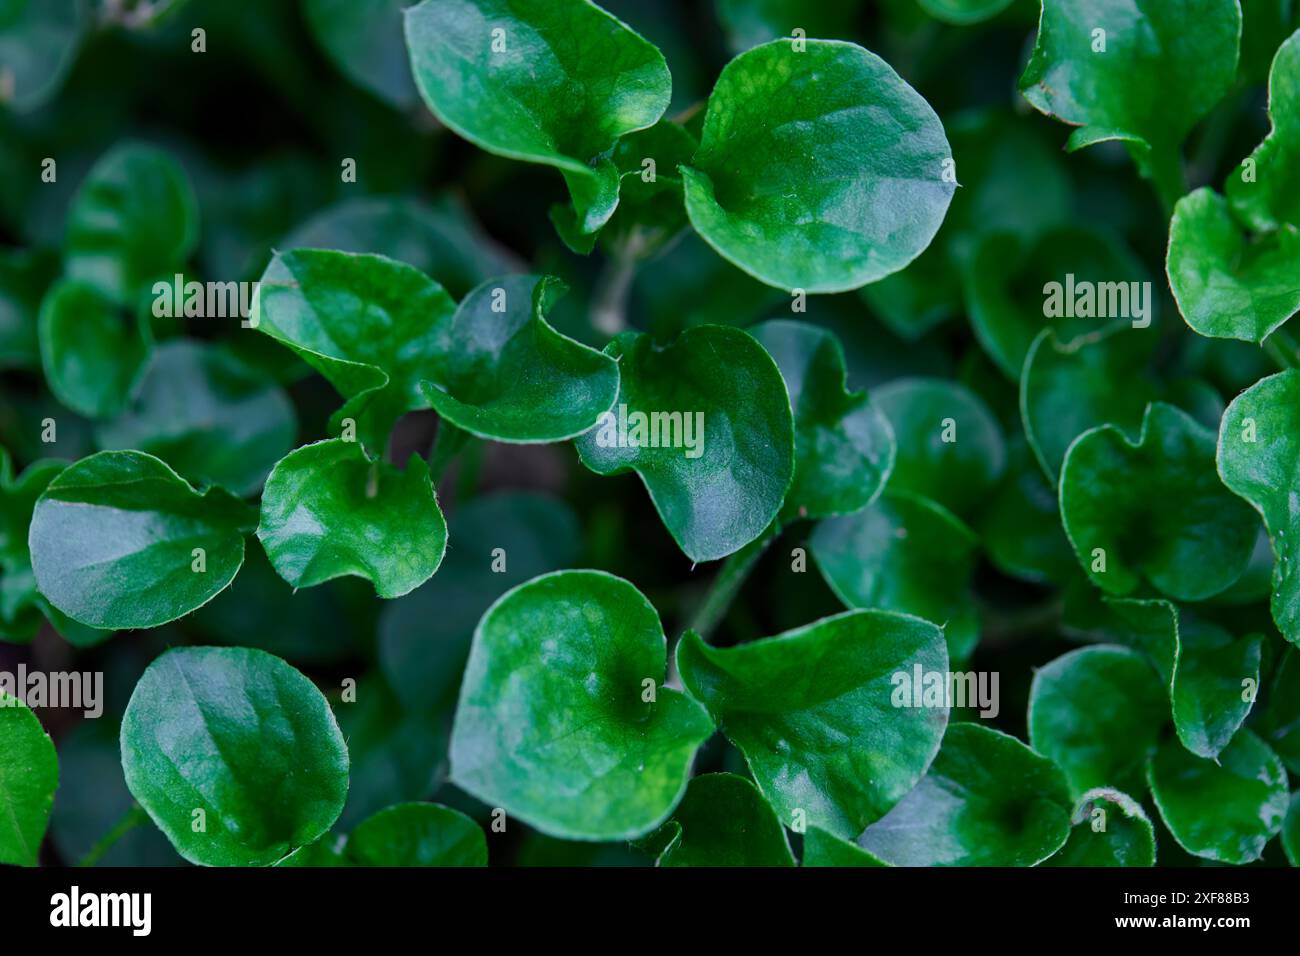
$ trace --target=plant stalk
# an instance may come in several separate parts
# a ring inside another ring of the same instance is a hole
[[[779,537],[781,529],[778,522],[774,521],[759,537],[738,551],[726,558],[692,621],[690,628],[707,640],[725,617],[731,605],[762,556],[773,542]]]
[[[127,812],[82,858],[76,865],[80,867],[91,867],[97,864],[105,855],[121,838],[147,820],[147,815],[143,808],[137,803],[133,802],[131,807]]]

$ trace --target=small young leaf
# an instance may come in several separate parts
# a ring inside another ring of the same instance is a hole
[[[1032,748],[1055,762],[1064,774],[1075,798],[1101,786],[1140,793],[1148,754],[1155,747],[1168,714],[1167,693],[1151,664],[1135,651],[1122,647],[1100,645],[1082,648],[1063,655],[1035,672],[1029,695],[1028,730]]]
[[[337,67],[351,79],[397,109],[405,110],[417,103],[418,98],[405,49],[403,30],[403,11],[410,0],[306,0],[303,6],[303,15],[314,37]]]
[[[292,448],[297,426],[294,409],[283,390],[253,374],[249,369],[216,348],[194,341],[177,340],[164,343],[156,352],[134,399],[120,416],[97,429],[96,438],[103,449],[134,449],[158,456],[191,481],[217,485],[239,495],[255,494],[276,462]]]
[[[684,797],[670,818],[657,833],[646,839],[667,843],[657,859],[658,866],[743,867],[789,867],[795,864],[781,821],[760,792],[748,779],[729,773],[712,773],[696,777],[690,781]]]
[[[851,842],[840,838],[818,827],[810,826],[805,834],[802,865],[806,867],[878,867],[891,865]]]
[[[59,764],[54,745],[39,721],[23,702],[0,691],[0,863],[27,866],[36,865],[59,781]]]
[[[1214,435],[1186,414],[1167,404],[1155,402],[1148,406],[1137,441],[1130,440],[1121,429],[1108,424],[1088,431],[1075,440],[1066,453],[1060,480],[1060,505],[1064,525],[1082,567],[1094,583],[1109,594],[1131,594],[1144,579],[1162,593],[1179,600],[1202,600],[1223,591],[1239,578],[1248,564],[1259,524],[1248,506],[1224,487],[1213,467]]]
[[[1049,858],[1065,844],[1069,835],[1072,806],[1064,777],[1055,765],[1008,735],[973,723],[951,724],[929,772],[891,812],[860,835],[858,844],[878,857],[898,866],[1033,866]]]
[[[150,628],[172,621],[202,606],[228,586],[244,560],[244,532],[251,529],[254,516],[242,502],[218,488],[199,493],[157,457],[134,451],[104,451],[78,461],[55,477],[35,504],[29,536],[32,565],[40,592],[60,611],[82,624],[105,629]]]
[[[637,471],[665,525],[686,555],[698,563],[730,555],[760,535],[780,510],[794,472],[794,426],[788,393],[776,363],[753,337],[741,330],[717,326],[699,326],[686,331],[667,347],[657,346],[649,335],[628,332],[614,339],[604,351],[619,362],[620,380],[616,408],[574,443],[583,464],[600,475]]]
[[[90,20],[90,8],[81,0],[8,0],[0,11],[0,69],[9,74],[10,91],[8,99],[0,92],[0,104],[25,113],[41,106],[56,93],[72,63]]]
[[[257,535],[277,572],[295,588],[311,587],[344,575],[355,575],[370,580],[381,598],[396,598],[411,591],[437,572],[447,545],[446,525],[424,460],[413,454],[404,471],[384,462],[368,460],[358,443],[333,438],[297,449],[276,464],[265,484]]]
[[[354,865],[379,867],[481,867],[487,865],[488,851],[485,833],[472,819],[453,809],[431,803],[405,803],[386,808],[358,825],[348,836],[345,853]]]
[[[506,0],[426,0],[405,13],[405,33],[416,84],[426,104],[444,125],[484,150],[509,158],[553,166],[563,173],[573,200],[578,233],[594,234],[609,220],[619,201],[619,173],[608,154],[622,136],[654,125],[669,104],[672,84],[665,60],[657,48],[589,0],[554,0],[545,4],[521,4]]]
[[[1266,843],[1281,830],[1289,799],[1286,771],[1274,753],[1249,730],[1240,730],[1214,761],[1195,756],[1174,740],[1164,742],[1149,763],[1147,776],[1159,814],[1179,845],[1190,853],[1206,859],[1238,864],[1249,863],[1260,858]]]
[[[773,319],[749,330],[775,360],[784,378],[794,415],[796,447],[795,474],[782,513],[790,518],[814,518],[853,513],[867,506],[878,497],[893,467],[895,450],[892,429],[882,414],[871,404],[865,391],[848,392],[843,350],[834,334],[807,323]]]
[[[184,858],[199,865],[252,866],[270,864],[322,836],[337,819],[347,793],[349,760],[346,745],[324,696],[305,676],[278,658],[251,648],[185,647],[168,651],[150,665],[137,685],[124,714],[121,733],[122,763],[129,790]]]
[[[1096,788],[1082,794],[1074,811],[1069,839],[1064,847],[1044,864],[1055,867],[1149,867],[1154,865],[1156,849],[1154,827],[1139,803],[1121,791],[1108,788]]]
[[[714,731],[704,707],[665,685],[666,641],[657,612],[631,583],[598,571],[563,571],[539,577],[508,592],[487,611],[476,630],[454,723],[451,748],[452,780],[464,790],[551,836],[581,840],[631,839],[651,832],[668,817],[685,791],[695,749]]]
[[[694,227],[722,256],[765,283],[784,289],[829,292],[852,290],[902,269],[930,245],[957,186],[943,127],[930,105],[878,56],[851,42],[779,39],[742,53],[724,68],[709,99],[699,151],[683,171],[687,211]]]
[[[917,783],[934,758],[948,718],[947,699],[923,704],[922,687],[914,685],[906,706],[899,705],[900,681],[916,682],[940,674],[945,688],[949,657],[939,628],[918,618],[885,611],[850,611],[783,634],[732,648],[714,649],[689,631],[676,648],[677,665],[686,689],[707,707],[722,731],[742,751],[760,789],[787,825],[798,818],[849,839],[889,811]]]

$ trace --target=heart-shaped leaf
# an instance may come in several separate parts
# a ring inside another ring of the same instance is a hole
[[[0,691],[0,828],[0,863],[27,866],[36,865],[40,846],[44,838],[59,778],[59,763],[53,743],[32,711],[20,700]]]
[[[957,723],[950,726],[929,772],[887,816],[867,829],[858,839],[859,845],[880,858],[898,866],[1033,866],[1049,858],[1067,842],[1072,808],[1065,779],[1057,767],[1011,736],[975,724]]]
[[[157,457],[134,451],[104,451],[78,461],[53,479],[35,505],[29,536],[32,564],[39,589],[55,608],[82,624],[105,629],[150,628],[172,621],[202,606],[228,586],[244,560],[244,532],[251,529],[254,516],[242,502],[218,488],[199,493]]]
[[[664,846],[657,858],[658,866],[744,867],[792,867],[795,863],[782,825],[773,809],[753,783],[743,777],[728,773],[711,773],[693,778],[671,818],[646,841]]]
[[[832,292],[856,288],[902,269],[931,244],[957,185],[942,124],[927,102],[879,57],[855,44],[841,41],[779,39],[744,52],[725,66],[708,101],[699,151],[684,172],[687,211],[694,227],[721,255],[765,283],[789,290]]]
[[[686,689],[705,704],[722,731],[742,751],[760,789],[788,825],[800,820],[850,839],[888,812],[920,779],[935,756],[948,718],[947,700],[930,701],[919,684],[938,679],[947,688],[948,657],[940,628],[918,618],[885,611],[850,611],[777,636],[727,649],[710,648],[699,636],[689,631],[678,645],[676,663]]]
[[[878,867],[891,865],[853,843],[842,839],[818,827],[809,827],[804,837],[802,865],[806,867]]]
[[[446,549],[447,529],[425,461],[413,455],[404,471],[384,462],[368,460],[358,443],[331,439],[296,449],[276,465],[265,483],[257,535],[277,572],[295,588],[310,587],[344,575],[355,575],[370,580],[381,598],[395,598],[412,591],[436,572]]]
[[[91,18],[89,8],[80,0],[8,0],[0,11],[0,78],[0,104],[25,112],[38,108],[57,92],[75,57],[76,52]]]
[[[1074,811],[1069,839],[1064,847],[1044,864],[1055,867],[1149,867],[1154,865],[1156,849],[1153,825],[1139,803],[1121,791],[1108,788],[1095,788],[1083,794]]]
[[[1223,591],[1239,578],[1249,562],[1259,524],[1247,505],[1225,488],[1213,466],[1214,435],[1181,410],[1156,401],[1148,406],[1137,440],[1130,440],[1120,428],[1106,424],[1077,437],[1066,453],[1060,480],[1060,505],[1064,526],[1082,566],[1093,582],[1109,594],[1131,594],[1144,579],[1165,595],[1182,600],[1201,600]]]
[[[564,571],[541,576],[508,592],[487,611],[476,630],[453,727],[451,758],[453,782],[491,806],[498,806],[544,833],[565,839],[596,840],[630,839],[650,833],[669,816],[685,791],[693,754],[714,729],[703,707],[681,693],[663,686],[667,644],[657,612],[637,589],[624,580],[596,571]]]
[[[776,361],[786,385],[794,415],[795,429],[795,474],[785,500],[783,516],[815,518],[857,512],[875,500],[888,478],[894,463],[894,439],[889,423],[870,402],[865,391],[849,392],[843,350],[835,334],[806,323],[772,319],[749,330]]]
[[[594,234],[611,218],[619,199],[619,172],[607,154],[623,135],[654,125],[669,104],[673,84],[660,50],[589,0],[558,0],[544,4],[520,4],[511,0],[426,0],[405,13],[405,34],[417,86],[426,104],[444,125],[479,147],[504,157],[553,166],[562,172],[570,190],[578,233]]]
[[[971,530],[942,507],[926,499],[909,495],[888,493],[865,510],[852,515],[828,519],[819,523],[809,542],[814,558],[826,582],[847,607],[902,611],[925,619],[943,627],[950,659],[959,664],[968,658],[979,638],[979,620],[971,589],[978,540]]]
[[[105,449],[134,449],[158,456],[191,481],[220,486],[242,496],[257,492],[273,465],[292,448],[297,426],[295,411],[283,389],[265,381],[224,352],[198,342],[174,340],[159,347],[134,399],[120,416],[96,430],[98,443]]]
[[[86,282],[114,303],[126,307],[135,306],[149,285],[159,279],[171,279],[190,257],[198,241],[198,206],[193,190],[183,169],[165,152],[145,144],[129,143],[119,145],[100,158],[79,189],[68,214],[64,269],[69,277]]]
[[[1287,774],[1280,760],[1255,734],[1243,728],[1213,761],[1195,756],[1173,739],[1165,741],[1148,765],[1148,779],[1159,814],[1177,843],[1191,854],[1207,859],[1242,865],[1260,858],[1266,843],[1281,830],[1289,801]]]
[[[346,745],[324,696],[305,676],[277,657],[249,648],[186,647],[170,650],[155,660],[141,677],[127,707],[121,729],[122,764],[128,788],[181,855],[194,864],[216,866],[266,866],[322,836],[337,819],[347,793],[349,761]]]
[[[1168,714],[1167,693],[1151,664],[1135,651],[1122,647],[1102,645],[1082,648],[1063,655],[1035,672],[1030,690],[1028,720],[1030,744],[1038,752],[1054,761],[1064,774],[1075,798],[1100,786],[1140,792],[1148,754],[1155,747]]]
[[[640,475],[664,524],[687,556],[698,563],[730,555],[760,535],[780,510],[794,472],[794,427],[789,396],[776,363],[753,337],[739,329],[701,325],[686,331],[669,345],[660,347],[647,334],[623,333],[604,350],[619,362],[620,380],[616,408],[602,416],[598,425],[574,442],[583,463],[598,474],[610,475],[632,470]]]
[[[389,807],[363,821],[349,834],[345,853],[354,865],[378,867],[481,867],[487,865],[488,853],[486,838],[478,824],[464,814],[444,806],[427,803],[407,803]]]
[[[394,107],[405,110],[417,103],[418,98],[405,49],[403,30],[403,11],[410,0],[307,0],[303,5],[303,15],[315,39],[338,68],[348,77]]]

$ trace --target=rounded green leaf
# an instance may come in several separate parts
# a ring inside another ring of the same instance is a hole
[[[728,773],[713,773],[696,777],[690,781],[682,801],[660,831],[648,839],[665,839],[666,846],[656,859],[659,866],[740,867],[792,867],[795,863],[782,825],[773,809],[753,783],[743,777]]]
[[[818,827],[809,827],[804,837],[802,865],[806,867],[878,867],[891,865],[851,842],[842,839]]]
[[[867,829],[858,839],[858,845],[880,858],[898,866],[1033,866],[1049,858],[1067,842],[1072,807],[1064,777],[1054,764],[1009,735],[975,724],[957,723],[950,726],[930,771],[887,816]]]
[[[1226,181],[1225,190],[1236,216],[1252,229],[1264,232],[1275,230],[1292,233],[1300,223],[1300,177],[1296,172],[1300,157],[1300,31],[1295,31],[1280,45],[1271,63],[1268,80],[1268,109],[1272,127],[1267,137]]]
[[[158,456],[191,481],[220,486],[242,496],[257,492],[273,465],[292,448],[297,426],[295,411],[283,389],[260,378],[225,353],[196,341],[173,340],[160,346],[133,400],[122,414],[97,430],[97,441],[104,449],[134,449]]]
[[[705,709],[681,693],[664,686],[666,642],[657,612],[627,581],[596,571],[563,571],[539,577],[508,592],[487,611],[476,630],[456,713],[451,744],[452,780],[464,790],[551,836],[581,840],[631,839],[651,832],[668,817],[685,791],[695,749],[714,731]]]
[[[121,730],[122,764],[129,790],[180,853],[192,863],[215,866],[266,866],[321,837],[339,816],[347,792],[349,763],[346,745],[324,696],[305,676],[277,657],[249,648],[186,647],[170,650],[155,660],[140,679],[126,709]]]
[[[1028,722],[1030,743],[1034,750],[1054,761],[1064,774],[1075,797],[1102,786],[1140,793],[1148,753],[1155,747],[1168,715],[1167,693],[1153,667],[1137,652],[1121,647],[1100,645],[1082,648],[1063,655],[1036,671],[1030,688]]]
[[[739,55],[724,68],[709,99],[699,151],[684,172],[687,211],[694,227],[721,255],[765,283],[786,289],[826,292],[851,290],[902,269],[929,245],[943,219],[956,186],[944,128],[927,102],[878,56],[850,42],[781,39],[764,44]]]
[[[1044,864],[1055,867],[1149,867],[1154,865],[1156,849],[1154,827],[1139,803],[1121,791],[1108,788],[1095,788],[1083,794],[1074,811],[1069,839],[1064,847]]]
[[[162,278],[170,279],[186,263],[198,241],[198,208],[193,189],[183,169],[165,152],[144,144],[128,143],[117,146],[100,158],[78,190],[68,214],[64,269],[69,277],[86,282],[110,300],[122,306],[133,306],[152,281]]]
[[[409,0],[306,0],[303,6],[303,15],[315,39],[338,68],[349,78],[396,108],[405,109],[415,104],[418,100],[405,47],[403,32],[403,9],[409,5]]]
[[[127,403],[147,369],[152,348],[152,337],[147,320],[143,314],[128,318],[93,286],[85,282],[64,280],[52,287],[43,302],[39,319],[39,337],[42,362],[47,382],[57,398],[70,409],[92,418],[106,418],[117,414]]]
[[[1195,756],[1174,740],[1167,740],[1150,760],[1147,776],[1158,811],[1167,828],[1181,847],[1196,856],[1227,863],[1244,864],[1259,859],[1267,842],[1281,830],[1289,801],[1287,774],[1278,757],[1249,730],[1241,729],[1214,761]]]
[[[294,587],[309,587],[349,574],[370,580],[381,598],[395,598],[412,591],[436,572],[447,546],[446,526],[425,461],[413,454],[405,469],[367,459],[358,442],[330,439],[297,449],[274,466],[263,491],[257,535],[277,572]]]
[[[620,381],[616,406],[574,444],[584,465],[599,474],[610,475],[632,470],[640,475],[663,522],[686,555],[697,562],[714,560],[735,552],[763,533],[780,510],[794,471],[794,426],[789,398],[777,364],[751,335],[735,328],[700,326],[687,330],[668,346],[657,346],[649,335],[626,333],[613,340],[604,351],[619,362]]]
[[[134,451],[105,451],[80,460],[54,478],[36,503],[29,535],[32,564],[39,590],[56,608],[78,622],[98,628],[119,629],[155,627],[181,617],[208,602],[230,584],[244,559],[244,531],[250,527],[252,516],[243,502],[216,488],[199,493],[157,457]]]
[[[0,104],[24,113],[40,106],[56,93],[70,67],[91,17],[89,4],[84,0],[6,0],[0,8],[0,78]]]
[[[958,383],[939,379],[911,378],[893,381],[873,390],[873,400],[892,425],[897,445],[895,466],[889,481],[889,490],[929,498],[960,517],[968,514],[982,501],[1004,471],[1006,454],[1000,427],[988,407],[973,391]]]
[[[0,691],[0,863],[27,866],[36,865],[40,847],[45,834],[59,778],[59,765],[54,745],[37,718],[23,702]]]
[[[786,385],[794,415],[796,452],[795,474],[782,512],[790,517],[815,518],[855,512],[869,505],[880,493],[892,470],[895,450],[892,431],[886,418],[871,404],[865,391],[849,392],[843,351],[835,334],[806,323],[773,319],[753,327],[750,331],[776,361]]]
[[[978,540],[971,530],[940,506],[928,500],[909,495],[887,493],[868,508],[855,514],[820,521],[809,541],[813,556],[826,582],[846,606],[853,608],[877,608],[913,614],[943,627],[950,658],[956,662],[966,661],[979,639],[979,619],[971,590]]]
[[[392,867],[481,867],[487,865],[488,853],[486,838],[478,824],[464,814],[444,806],[426,803],[407,803],[389,807],[366,819],[349,834],[345,852],[350,861],[359,866]]]
[[[742,751],[760,789],[787,826],[801,820],[849,839],[888,812],[917,783],[934,758],[948,718],[947,701],[923,707],[922,687],[914,687],[905,705],[899,704],[901,683],[923,681],[923,675],[942,675],[946,687],[948,656],[940,629],[918,618],[885,611],[850,611],[774,637],[726,649],[712,648],[691,631],[684,636],[676,652],[677,666],[686,689],[707,707],[722,731]]]
[[[1060,503],[1064,526],[1081,564],[1093,583],[1108,593],[1122,595],[1134,591],[1144,579],[1170,598],[1199,601],[1223,591],[1239,578],[1249,562],[1256,535],[1257,519],[1246,505],[1224,487],[1213,467],[1214,435],[1181,410],[1156,401],[1148,406],[1137,441],[1130,440],[1121,429],[1107,424],[1084,433],[1068,449],[1061,472]]]
[[[444,125],[479,147],[504,157],[554,166],[563,173],[573,199],[579,233],[595,233],[612,215],[618,203],[619,175],[607,154],[622,135],[652,126],[669,106],[672,79],[660,50],[589,0],[554,0],[545,4],[522,4],[509,0],[426,0],[405,13],[405,35],[417,86],[426,104]]]

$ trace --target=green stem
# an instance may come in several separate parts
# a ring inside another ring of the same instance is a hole
[[[1276,330],[1264,339],[1261,344],[1265,351],[1283,370],[1300,368],[1300,344],[1293,333],[1283,327]]]
[[[781,528],[775,520],[759,537],[728,557],[723,563],[708,592],[693,619],[691,629],[707,640],[725,617],[732,603],[759,560],[768,548],[779,536]]]
[[[1166,216],[1172,216],[1173,210],[1177,202],[1188,190],[1187,182],[1181,156],[1177,148],[1168,151],[1152,149],[1146,159],[1146,168],[1156,190]]]
[[[645,252],[645,239],[635,231],[626,241],[618,245],[605,262],[598,276],[591,295],[590,318],[594,329],[613,337],[627,329],[627,303],[640,261]]]
[[[439,420],[438,427],[429,461],[429,466],[432,483],[436,487],[455,458],[463,449],[472,436],[444,418]]]
[[[80,867],[92,867],[126,834],[147,820],[147,814],[139,804],[133,802],[131,807],[115,826],[106,833],[76,865]]]

